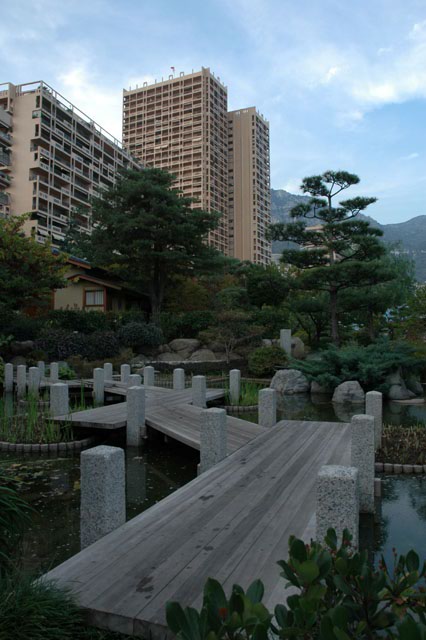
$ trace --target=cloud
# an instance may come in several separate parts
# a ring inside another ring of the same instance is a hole
[[[417,152],[413,152],[413,153],[403,156],[400,159],[404,161],[409,161],[418,158],[420,154]]]

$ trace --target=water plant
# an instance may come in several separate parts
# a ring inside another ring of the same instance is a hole
[[[18,406],[16,411],[11,398],[0,400],[0,440],[12,443],[35,443],[44,444],[60,442],[72,441],[72,429],[69,423],[62,425],[54,421],[50,415],[48,408],[45,407],[45,401],[40,402],[40,400],[35,394],[28,394],[23,406]]]
[[[256,383],[248,381],[242,381],[241,386],[241,390],[240,397],[238,401],[239,402],[231,401],[229,386],[225,390],[225,401],[226,405],[245,406],[253,406],[258,404],[258,395],[259,391],[262,387]]]
[[[378,462],[402,464],[426,464],[426,428],[424,424],[419,424],[407,427],[399,425],[390,425],[384,424],[382,432],[382,445],[376,456]]]

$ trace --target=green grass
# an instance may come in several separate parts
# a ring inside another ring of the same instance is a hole
[[[408,427],[404,427],[399,425],[388,425],[384,424],[382,431],[382,446],[376,455],[376,461],[379,462],[399,464],[426,464],[426,426],[422,424]]]
[[[12,443],[44,444],[71,441],[73,437],[71,425],[67,424],[63,426],[53,421],[48,409],[39,405],[39,398],[34,395],[29,394],[26,399],[26,405],[17,411],[14,407],[12,415],[9,412],[9,408],[4,400],[0,400],[0,440]],[[40,400],[45,401],[46,396],[42,396]]]
[[[229,387],[225,388],[225,405],[244,406],[252,406],[258,404],[258,395],[259,391],[262,387],[256,383],[245,381],[241,382],[241,392],[240,397],[238,402],[231,402]]]

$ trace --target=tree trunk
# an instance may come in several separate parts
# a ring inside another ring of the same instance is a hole
[[[337,292],[334,288],[330,292],[330,304],[331,326],[331,335],[332,341],[336,346],[340,346],[340,341],[338,324],[337,303]]]
[[[368,335],[371,342],[373,342],[375,338],[374,321],[374,316],[372,311],[368,309],[367,314],[368,312]]]

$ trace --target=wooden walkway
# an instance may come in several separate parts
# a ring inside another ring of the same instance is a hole
[[[87,612],[89,621],[97,626],[132,634],[152,635],[154,639],[165,637],[165,606],[167,601],[176,600],[185,606],[200,606],[204,582],[209,576],[220,580],[228,593],[235,582],[246,588],[258,576],[265,582],[267,604],[272,607],[285,599],[284,581],[279,575],[278,560],[286,557],[288,539],[291,533],[308,540],[314,531],[315,486],[318,469],[325,464],[350,464],[350,430],[348,424],[282,421],[278,425],[255,438],[213,468],[47,574],[47,578],[73,590],[80,604]]]

